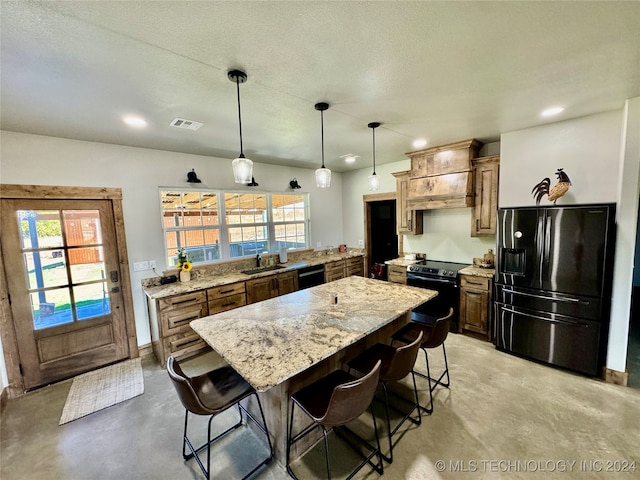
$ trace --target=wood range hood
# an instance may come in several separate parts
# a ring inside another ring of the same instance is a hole
[[[473,207],[475,203],[474,184],[472,160],[477,157],[482,143],[475,139],[471,139],[455,143],[406,153],[411,160],[411,168],[408,179],[406,207],[411,210],[421,210],[466,207]]]

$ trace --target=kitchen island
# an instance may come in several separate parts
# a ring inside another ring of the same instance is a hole
[[[289,395],[336,369],[371,345],[379,341],[388,342],[390,335],[409,321],[411,310],[436,296],[438,292],[355,276],[339,280],[192,321],[190,326],[261,394],[268,425],[273,438],[276,459],[281,463],[285,463],[287,418]],[[293,459],[308,446],[301,442],[299,449],[291,454]]]

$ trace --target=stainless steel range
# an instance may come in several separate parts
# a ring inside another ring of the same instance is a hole
[[[407,266],[407,285],[435,290],[439,293],[437,297],[412,311],[412,320],[430,323],[434,323],[436,319],[447,314],[450,307],[454,308],[454,314],[451,324],[451,332],[458,332],[459,290],[458,271],[470,265],[466,264],[431,260],[426,260],[418,264]]]

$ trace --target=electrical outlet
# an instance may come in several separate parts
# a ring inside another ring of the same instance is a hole
[[[360,248],[364,248],[364,241],[361,239],[359,239],[358,242],[358,247]]]
[[[315,248],[322,248],[322,242],[320,241],[317,242],[317,247]]]
[[[134,271],[142,271],[149,270],[149,262],[147,261],[143,261],[141,262],[136,262],[132,265],[134,266]]]
[[[150,260],[149,263],[149,268],[151,269],[155,269],[156,267],[156,261],[154,260]]]

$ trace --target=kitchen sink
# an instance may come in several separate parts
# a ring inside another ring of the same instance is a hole
[[[271,266],[263,267],[247,270],[245,270],[241,271],[241,273],[250,275],[269,271],[277,270],[285,268],[285,266],[278,265],[275,265]]]

